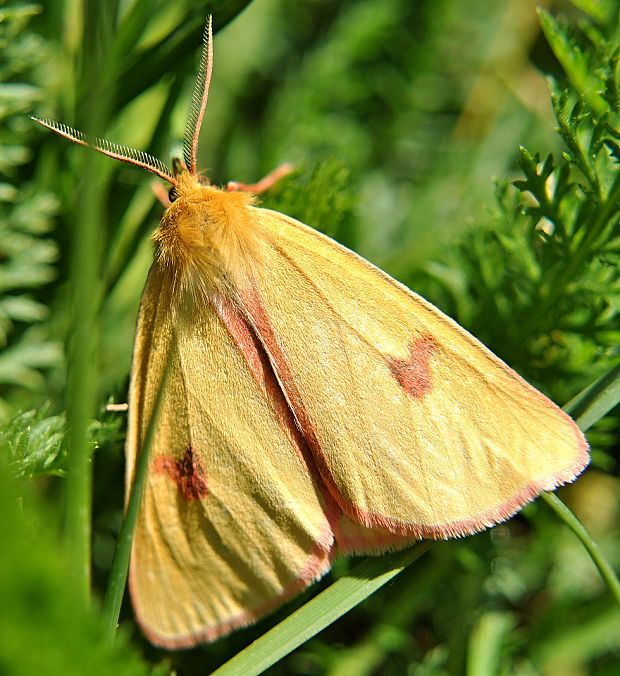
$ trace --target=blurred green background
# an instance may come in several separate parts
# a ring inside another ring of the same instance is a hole
[[[612,0],[537,2],[526,0],[273,0],[197,2],[52,0],[41,3],[0,3],[0,341],[0,438],[11,477],[5,488],[4,541],[10,543],[0,565],[1,606],[0,674],[33,673],[29,645],[39,644],[50,673],[86,673],[80,650],[91,655],[90,673],[144,673],[153,664],[185,674],[207,674],[303,602],[299,599],[259,624],[212,645],[170,656],[149,646],[134,626],[128,602],[122,613],[123,637],[115,650],[100,643],[95,622],[78,622],[61,542],[67,443],[64,417],[73,378],[88,390],[89,442],[94,452],[93,525],[93,577],[98,598],[104,589],[123,506],[123,415],[104,411],[107,401],[125,402],[136,312],[152,254],[149,238],[162,211],[146,173],[92,154],[36,127],[26,115],[46,116],[149,152],[166,162],[179,154],[206,14],[212,12],[216,33],[213,81],[201,140],[199,165],[215,183],[255,180],[286,160],[295,163],[296,173],[263,198],[264,203],[296,217],[340,240],[442,308],[561,405],[618,362],[618,159],[618,5]],[[620,673],[620,615],[583,548],[543,504],[536,503],[505,525],[466,540],[439,544],[387,587],[271,669],[273,674],[466,674],[573,675]],[[619,568],[618,416],[613,413],[592,428],[593,467],[562,495],[586,525],[610,560]],[[81,346],[83,326],[93,330],[85,339],[88,368],[71,372],[72,341]],[[557,134],[547,77],[555,78],[556,108],[565,112],[566,130]],[[564,22],[542,31],[537,6]],[[347,560],[336,562],[335,577],[352,565]],[[542,164],[550,152],[556,164]],[[309,593],[330,583],[330,575]]]

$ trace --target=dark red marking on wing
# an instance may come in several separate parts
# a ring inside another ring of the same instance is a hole
[[[286,354],[279,343],[259,293],[254,287],[245,290],[243,297],[244,306],[250,316],[252,325],[270,358],[274,371],[283,390],[311,457],[309,466],[316,470],[312,474],[318,476],[321,487],[325,488],[322,494],[326,504],[326,515],[331,525],[339,547],[343,552],[366,551],[376,552],[402,548],[415,539],[447,537],[449,527],[426,527],[418,524],[401,522],[381,515],[365,511],[345,499],[334,479],[316,429],[306,407]],[[340,513],[369,530],[367,539],[359,532],[357,537],[349,538],[339,522]],[[378,527],[388,533],[373,533],[372,529]],[[430,343],[424,349],[430,358]],[[454,535],[463,534],[463,530],[454,529]]]
[[[244,306],[250,317],[252,333],[256,333],[263,350],[267,353],[274,375],[280,388],[277,399],[286,404],[286,411],[278,407],[281,422],[296,430],[295,438],[297,447],[321,492],[326,516],[334,534],[338,549],[342,552],[380,552],[403,547],[420,537],[421,529],[414,525],[395,523],[385,518],[363,513],[343,498],[332,476],[317,433],[296,383],[289,361],[276,336],[259,293],[255,288],[249,288],[243,296]],[[347,517],[369,529],[379,525],[388,529],[388,533],[369,531],[365,533],[348,532],[343,520]],[[246,353],[246,361],[251,367],[252,361]],[[331,555],[337,554],[335,548]]]
[[[224,325],[240,351],[252,375],[256,384],[269,401],[276,416],[283,429],[287,430],[291,442],[302,460],[307,464],[308,458],[305,441],[295,422],[294,415],[287,402],[264,347],[253,329],[232,303],[222,300],[216,307],[216,311]]]
[[[153,464],[153,470],[158,473],[165,474],[176,483],[178,489],[186,500],[190,501],[203,498],[208,494],[208,488],[205,470],[190,444],[181,458],[177,458],[167,455],[162,455],[155,458]]]
[[[352,503],[343,495],[332,474],[328,459],[320,441],[318,431],[311,419],[287,356],[276,335],[258,290],[250,286],[242,295],[243,305],[249,316],[251,327],[258,337],[268,355],[275,374],[305,441],[304,448],[310,451],[309,466],[319,481],[325,503],[326,515],[332,527],[339,549],[344,552],[379,552],[399,549],[417,539],[441,539],[461,536],[482,530],[508,518],[543,490],[548,490],[573,480],[588,462],[587,444],[573,421],[557,409],[572,425],[580,446],[580,457],[568,468],[552,477],[526,486],[516,495],[485,513],[476,514],[469,518],[438,524],[423,524],[402,521],[366,510]],[[412,395],[416,392],[428,393],[432,385],[429,361],[440,345],[429,333],[413,341],[408,360],[391,359],[404,387],[408,386]],[[341,513],[353,521],[353,531],[343,521],[339,522]],[[542,394],[527,386],[533,395],[553,406]],[[359,524],[369,532],[355,531],[355,524]],[[505,367],[514,378],[520,378],[516,373]]]
[[[416,339],[411,345],[409,357],[405,359],[388,358],[388,364],[393,375],[399,384],[408,394],[417,399],[421,399],[431,391],[433,385],[430,364],[430,359],[437,348],[437,343],[431,335],[426,335]]]

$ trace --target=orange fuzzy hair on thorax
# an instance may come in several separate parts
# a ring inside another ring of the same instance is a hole
[[[250,275],[259,254],[258,234],[256,230],[257,219],[247,211],[255,202],[254,195],[242,192],[229,192],[213,186],[201,184],[198,179],[187,171],[183,171],[177,178],[177,184],[174,189],[177,197],[166,210],[159,226],[153,236],[158,261],[171,272],[181,288],[196,290],[200,289],[211,298],[230,283],[241,284]]]

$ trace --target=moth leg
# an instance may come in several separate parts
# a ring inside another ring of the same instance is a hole
[[[108,412],[128,412],[128,403],[108,403],[104,409]]]
[[[255,183],[249,184],[233,181],[228,182],[226,187],[227,191],[239,191],[250,192],[258,194],[262,193],[268,190],[285,176],[289,174],[294,170],[294,166],[290,163],[286,163],[281,165],[271,172]]]
[[[155,196],[161,203],[167,209],[171,204],[168,191],[162,183],[156,180],[151,182],[151,188]]]

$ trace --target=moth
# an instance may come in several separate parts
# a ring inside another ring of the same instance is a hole
[[[422,538],[450,538],[474,533],[505,520],[540,493],[573,480],[589,462],[587,441],[571,419],[450,318],[377,268],[323,234],[283,214],[259,207],[249,185],[214,186],[197,173],[197,146],[213,69],[211,19],[206,24],[200,65],[184,139],[184,163],[176,162],[172,173],[160,160],[137,150],[92,137],[49,119],[35,121],[68,139],[147,170],[171,184],[169,204],[153,237],[155,253],[140,305],[130,382],[126,480],[128,496],[160,387],[164,386],[132,551],[129,586],[137,620],[152,643],[173,649],[216,639],[265,615],[321,577],[339,554],[377,554],[406,547]],[[259,190],[271,184],[273,177],[253,187]]]

